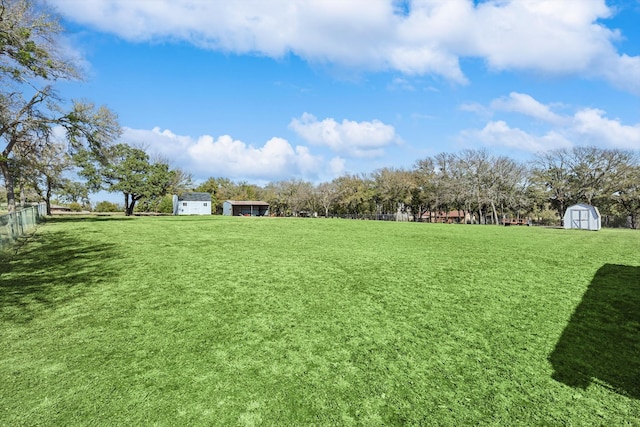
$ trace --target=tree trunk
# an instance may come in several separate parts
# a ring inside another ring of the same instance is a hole
[[[135,200],[133,199],[132,198],[130,205],[126,206],[125,216],[131,216],[133,213],[134,208],[135,204]]]
[[[494,201],[492,199],[491,204],[493,216],[493,221],[494,225],[498,225],[498,216],[495,205]]]
[[[133,215],[134,209],[136,202],[141,197],[137,197],[134,195],[126,194],[125,199],[125,216],[129,216]],[[129,196],[130,198],[130,202],[128,202]]]
[[[124,193],[124,202],[125,216],[130,216],[129,209],[129,195],[128,193]]]
[[[0,162],[0,169],[4,178],[7,196],[8,212],[11,213],[15,212],[16,208],[14,186],[15,185],[14,181],[13,176],[6,160]]]
[[[47,180],[47,187],[45,195],[46,211],[46,213],[49,217],[51,214],[51,205],[50,201],[52,189],[51,190],[51,185],[48,179]]]

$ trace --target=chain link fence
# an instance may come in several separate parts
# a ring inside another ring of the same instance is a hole
[[[22,209],[13,213],[7,214],[0,216],[0,250],[4,250],[14,244],[17,239],[25,235],[35,227],[46,216],[46,205],[43,203]]]

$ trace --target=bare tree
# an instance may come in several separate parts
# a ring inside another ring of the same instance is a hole
[[[613,201],[617,206],[619,211],[629,219],[629,227],[634,229],[638,227],[638,219],[640,216],[640,165],[636,159],[630,164],[621,170],[618,176],[617,188],[612,197]]]
[[[627,181],[628,168],[636,163],[634,152],[614,149],[602,149],[595,147],[575,147],[571,150],[556,150],[538,155],[533,164],[533,171],[532,175],[534,184],[543,188],[551,204],[562,218],[567,206],[573,203],[584,202],[590,204],[599,204],[601,208],[606,208],[615,202],[614,195],[619,195],[621,190],[621,184]]]
[[[552,207],[556,209],[561,219],[564,214],[566,208],[575,200],[570,169],[571,160],[569,151],[565,149],[560,149],[538,154],[533,163],[533,181],[543,189]]]
[[[47,215],[51,215],[51,199],[54,192],[63,189],[69,180],[65,178],[64,174],[72,168],[72,160],[68,153],[65,145],[60,143],[50,143],[42,146],[35,152],[20,153],[17,157],[20,164],[20,168],[23,172],[21,179],[25,180],[36,192],[41,199],[45,201]]]
[[[318,200],[321,207],[323,208],[325,217],[328,217],[330,209],[333,206],[337,199],[337,195],[338,195],[336,186],[334,182],[326,182],[318,185],[315,190],[316,196]]]

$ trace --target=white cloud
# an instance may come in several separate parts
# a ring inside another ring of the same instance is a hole
[[[640,149],[640,123],[625,125],[618,119],[608,119],[604,110],[589,108],[578,109],[573,115],[560,115],[553,112],[549,105],[542,104],[528,94],[512,93],[508,96],[491,101],[489,109],[477,104],[465,104],[459,108],[466,111],[480,112],[485,116],[488,112],[494,115],[501,111],[514,112],[539,119],[548,124],[549,128],[544,135],[540,136],[518,128],[511,127],[503,120],[489,121],[483,129],[463,130],[458,138],[467,142],[479,142],[488,146],[509,148],[532,152],[544,151],[576,145],[591,145],[603,147],[636,150]]]
[[[494,147],[503,147],[533,153],[572,146],[572,142],[556,131],[550,131],[544,135],[538,136],[529,133],[518,128],[510,128],[505,121],[490,121],[482,130],[471,130],[463,131],[461,135],[462,139],[469,141],[477,141],[487,146]]]
[[[163,130],[158,127],[153,128],[152,130],[140,129],[135,129],[124,127],[121,139],[128,144],[137,145],[141,146],[146,149],[148,148],[155,154],[163,156],[175,162],[180,163],[189,161],[188,149],[193,143],[193,139],[189,136],[176,135],[171,131],[167,129]]]
[[[344,153],[357,157],[377,157],[384,154],[383,148],[395,142],[397,140],[394,127],[383,123],[377,120],[358,122],[344,119],[340,124],[332,118],[328,118],[321,121],[311,114],[305,112],[299,119],[294,117],[288,126],[310,144],[327,146],[335,152]]]
[[[471,0],[413,0],[406,13],[398,14],[393,0],[311,0],[296,2],[281,0],[208,1],[202,0],[152,0],[142,1],[120,0],[48,0],[66,17],[134,41],[165,40],[187,41],[200,47],[242,54],[250,52],[279,58],[290,52],[312,62],[323,62],[374,70],[395,70],[410,75],[433,74],[458,83],[468,82],[460,66],[460,58],[482,58],[492,70],[527,70],[544,73],[603,78],[622,88],[640,93],[640,57],[619,53],[613,44],[624,35],[605,26],[601,20],[612,15],[604,0],[486,0],[476,4]]]
[[[601,110],[588,108],[579,111],[574,115],[573,122],[573,131],[588,143],[600,145],[605,144],[610,147],[636,150],[640,150],[640,124],[630,125],[623,125],[618,119],[609,119],[605,117],[605,112]]]
[[[124,128],[122,141],[133,144],[142,144],[151,155],[159,155],[169,160],[174,167],[182,167],[185,171],[193,173],[196,178],[203,179],[212,176],[222,176],[237,180],[262,180],[267,181],[288,178],[293,176],[313,180],[329,171],[337,170],[335,166],[340,166],[340,158],[327,161],[320,156],[312,154],[308,147],[300,146],[293,147],[287,140],[275,137],[258,147],[234,139],[228,135],[223,135],[216,138],[206,134],[196,138],[189,136],[177,135],[169,130],[162,130],[157,127],[151,130]]]
[[[596,19],[609,17],[611,13],[604,1],[575,1],[537,0],[539,1],[492,1],[481,3],[476,10],[473,33],[476,43],[473,50],[485,58],[490,66],[499,69],[520,68],[537,70],[555,73],[573,72],[585,70],[592,64],[593,59],[612,50],[611,41],[617,36],[614,32],[596,23]]]
[[[558,124],[562,123],[565,119],[561,116],[551,111],[550,107],[539,102],[529,95],[520,93],[512,92],[508,97],[504,97],[494,100],[491,104],[491,109],[520,113],[546,122]]]
[[[596,74],[600,73],[615,86],[619,88],[636,94],[640,94],[640,56],[631,57],[625,54],[619,56],[615,54],[611,53],[599,59],[596,69]]]

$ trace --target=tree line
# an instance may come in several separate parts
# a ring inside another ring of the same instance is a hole
[[[640,165],[637,151],[583,147],[555,150],[537,155],[531,162],[520,162],[505,156],[496,156],[483,149],[440,154],[419,160],[410,168],[384,168],[365,174],[346,174],[331,181],[316,184],[298,178],[273,182],[262,187],[244,182],[237,183],[225,178],[211,178],[194,187],[190,173],[171,167],[166,159],[149,157],[144,148],[120,143],[121,129],[115,112],[86,100],[68,100],[58,94],[54,86],[57,81],[81,79],[81,72],[71,59],[64,56],[59,40],[64,28],[43,4],[26,0],[0,0],[0,171],[4,179],[4,197],[10,213],[28,200],[45,200],[49,214],[53,198],[78,205],[88,205],[90,193],[101,189],[122,194],[122,208],[128,216],[137,211],[172,212],[171,195],[187,191],[202,191],[212,193],[214,213],[221,213],[224,200],[263,200],[269,203],[271,214],[298,216],[314,215],[380,218],[402,214],[402,218],[445,218],[450,211],[464,212],[465,221],[498,224],[502,218],[529,218],[541,222],[558,220],[570,204],[584,202],[598,206],[610,225],[624,223],[637,229],[640,210]]]
[[[223,200],[263,200],[269,203],[271,215],[301,216],[318,214],[322,216],[346,216],[354,218],[388,217],[401,212],[409,213],[414,219],[444,217],[452,210],[465,213],[462,217],[479,224],[500,223],[503,218],[529,218],[538,223],[555,223],[563,216],[566,208],[575,203],[596,204],[610,225],[627,225],[637,228],[640,211],[640,165],[638,152],[594,147],[576,147],[572,149],[560,149],[539,154],[530,162],[520,162],[505,156],[496,156],[485,150],[464,150],[458,153],[443,153],[416,161],[412,168],[383,168],[367,174],[346,174],[331,181],[317,184],[297,179],[274,182],[261,187],[243,182],[236,184],[225,178],[210,178],[194,190],[212,193],[215,212],[221,213]]]

